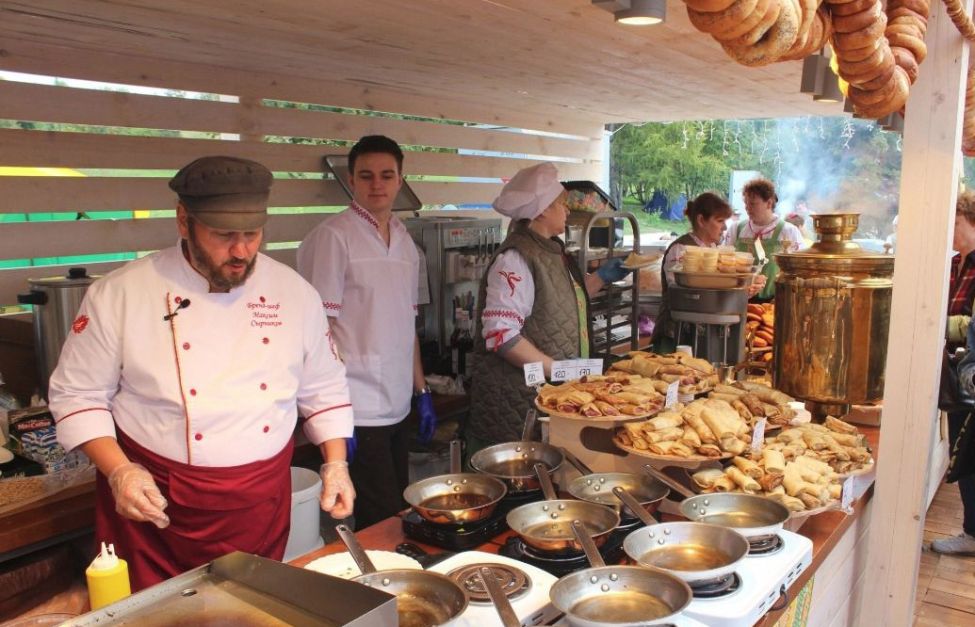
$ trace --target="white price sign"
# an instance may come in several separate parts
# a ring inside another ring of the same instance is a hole
[[[669,409],[678,403],[678,395],[679,381],[674,381],[669,384],[666,391],[665,409]]]
[[[532,362],[524,365],[523,367],[525,380],[526,385],[530,387],[539,386],[545,383],[544,371],[542,362]]]
[[[850,510],[854,499],[855,487],[855,476],[850,476],[845,479],[842,485],[841,500],[841,508],[844,510]]]
[[[759,454],[761,452],[764,442],[764,438],[767,421],[767,419],[763,417],[757,421],[753,428],[751,444],[751,449],[755,454]]]
[[[552,366],[551,381],[562,381],[578,379],[584,376],[602,374],[603,368],[603,361],[600,359],[579,359],[575,360],[561,360],[553,362]]]

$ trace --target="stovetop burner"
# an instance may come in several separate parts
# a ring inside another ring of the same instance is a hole
[[[749,539],[749,557],[762,557],[776,554],[783,550],[785,543],[781,536],[776,535],[753,539]]]
[[[584,568],[591,566],[583,552],[567,551],[555,553],[546,553],[527,546],[518,536],[512,536],[505,543],[498,552],[504,556],[519,560],[543,570],[557,577],[561,577]],[[623,541],[628,534],[628,530],[617,529],[612,531],[604,544],[600,548],[600,553],[607,564],[616,564],[622,561],[624,554],[622,547]]]
[[[471,603],[491,604],[491,600],[480,576],[480,569],[484,567],[489,568],[497,580],[502,591],[509,600],[513,601],[525,595],[531,589],[531,581],[524,571],[508,564],[490,563],[476,563],[459,567],[447,573],[447,576],[457,582],[466,592]]]
[[[689,583],[694,599],[712,599],[728,597],[736,592],[740,589],[742,582],[741,578],[736,572],[716,579],[699,582]]]
[[[511,509],[526,503],[542,500],[541,490],[511,494],[502,499],[491,516],[484,520],[462,525],[444,525],[432,523],[424,519],[412,509],[403,516],[402,523],[403,532],[408,538],[428,544],[455,551],[463,551],[472,549],[485,543],[507,530],[506,515]]]

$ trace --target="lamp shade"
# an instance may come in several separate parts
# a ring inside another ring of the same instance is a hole
[[[831,103],[842,102],[844,99],[844,95],[840,89],[837,76],[828,70],[824,75],[823,79],[822,92],[819,94],[813,94],[814,101]]]
[[[630,0],[628,9],[623,9],[619,10],[614,13],[615,19],[618,23],[629,25],[650,25],[662,23],[666,18],[666,0]]]

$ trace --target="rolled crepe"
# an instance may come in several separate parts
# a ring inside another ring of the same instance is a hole
[[[795,498],[783,493],[775,493],[768,496],[773,500],[777,501],[787,508],[791,512],[805,511],[806,505],[801,499]]]
[[[827,437],[820,433],[814,431],[804,430],[802,436],[803,440],[809,448],[818,451],[828,448]]]
[[[835,432],[831,432],[830,434],[835,441],[841,445],[851,447],[861,447],[863,444],[861,435],[853,435]]]
[[[726,474],[723,474],[722,476],[714,481],[712,489],[715,492],[726,492],[735,491],[738,487],[734,480]]]
[[[732,404],[740,398],[736,395],[714,391],[709,394],[709,398],[718,400],[722,400],[731,404]]]
[[[783,474],[785,470],[785,458],[782,452],[766,446],[762,451],[762,463],[766,472],[771,473]]]
[[[822,506],[824,504],[822,500],[817,497],[807,493],[801,493],[798,498],[803,502],[807,509],[815,509]]]
[[[669,454],[684,457],[689,457],[695,454],[695,450],[688,446],[683,442],[677,441],[671,449]]]
[[[640,416],[644,416],[648,413],[642,406],[629,404],[621,404],[619,405],[615,405],[621,414],[625,415]]]
[[[836,460],[843,461],[849,461],[851,458],[849,453],[847,447],[844,447],[835,441],[835,439],[829,436],[826,436],[827,447],[835,456]]]
[[[842,485],[834,483],[828,486],[829,495],[830,499],[835,500],[839,500],[842,495]]]
[[[735,466],[731,466],[726,469],[725,473],[744,493],[755,494],[761,492],[761,487],[759,483],[752,478],[746,475]]]
[[[669,440],[671,441],[651,442],[648,443],[648,450],[652,453],[659,455],[671,455],[671,449],[677,444],[676,440]]]
[[[697,432],[689,426],[684,425],[684,429],[683,434],[680,439],[680,441],[689,447],[695,450],[703,444]]]
[[[724,476],[724,470],[717,468],[709,468],[695,472],[691,477],[695,484],[704,489],[708,489],[712,487],[717,479]]]
[[[620,414],[619,410],[611,404],[607,403],[603,401],[598,400],[593,403],[601,411],[603,415],[608,416],[612,416]]]
[[[761,467],[753,461],[740,456],[734,456],[732,460],[733,465],[746,475],[756,480],[761,479],[764,473]]]
[[[858,432],[855,426],[835,418],[831,416],[827,416],[824,422],[824,425],[828,430],[851,435],[857,435]]]
[[[864,448],[848,448],[848,450],[851,460],[863,464],[869,464],[872,459],[870,452]]]
[[[670,428],[678,427],[682,427],[684,421],[680,414],[670,412],[660,415],[645,422],[654,430],[657,431]]]
[[[718,445],[710,443],[703,443],[697,449],[698,454],[710,458],[718,458],[723,456],[723,452]]]
[[[783,474],[766,472],[758,481],[764,492],[770,492],[775,489],[781,487],[783,479]]]
[[[813,470],[822,475],[828,474],[832,472],[832,468],[826,463],[806,455],[798,456],[794,461],[794,463]]]
[[[728,438],[722,438],[720,444],[721,448],[726,452],[731,453],[734,455],[740,455],[746,451],[748,447],[745,443],[736,437],[732,437]]]
[[[648,442],[657,443],[667,441],[677,441],[683,434],[683,428],[679,427],[674,427],[656,431],[649,431],[645,429],[643,431],[643,436]]]
[[[785,495],[786,493],[784,488],[785,487],[781,485],[781,482],[776,486],[767,492],[769,492],[769,494],[780,494]]]
[[[790,444],[794,443],[798,440],[802,441],[803,435],[802,429],[797,428],[783,430],[777,437],[777,440]]]
[[[717,412],[710,408],[706,407],[701,411],[701,418],[717,439],[722,440],[735,437],[737,434],[737,425],[731,425]]]
[[[754,423],[755,416],[743,402],[737,398],[733,398],[731,402],[732,406],[746,422],[750,425]]]

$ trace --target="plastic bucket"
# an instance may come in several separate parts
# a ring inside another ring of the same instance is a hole
[[[289,561],[325,545],[320,534],[320,496],[322,484],[319,474],[309,469],[292,467],[291,472],[292,492],[291,497],[291,525],[283,561]]]

